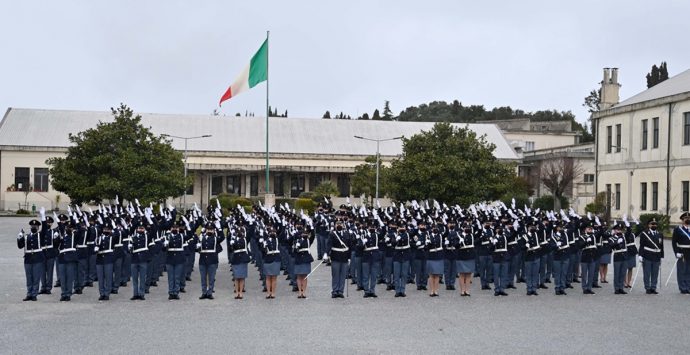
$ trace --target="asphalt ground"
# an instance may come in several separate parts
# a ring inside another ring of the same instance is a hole
[[[406,298],[394,298],[394,292],[379,284],[377,299],[365,298],[350,285],[348,298],[330,299],[330,268],[322,264],[310,278],[306,299],[297,299],[283,276],[279,278],[276,300],[265,300],[255,267],[250,267],[244,300],[233,300],[231,276],[224,252],[217,276],[215,300],[199,300],[200,290],[197,268],[179,301],[167,301],[167,279],[165,274],[144,301],[131,301],[131,283],[106,302],[99,302],[97,288],[86,288],[83,295],[74,295],[71,302],[59,302],[59,289],[53,289],[52,295],[39,295],[38,302],[21,302],[26,292],[21,250],[16,247],[16,233],[27,226],[28,218],[0,218],[0,354],[57,353],[106,354],[162,353],[333,354],[369,353],[381,354],[458,353],[539,353],[578,354],[598,353],[619,354],[686,354],[690,348],[690,296],[679,294],[674,276],[667,287],[663,287],[674,261],[670,256],[663,261],[660,295],[645,295],[640,272],[634,290],[628,295],[614,295],[612,284],[607,284],[594,295],[583,295],[577,283],[567,296],[555,296],[552,289],[540,291],[540,295],[527,297],[522,283],[506,297],[493,297],[493,291],[480,291],[475,278],[471,297],[460,297],[459,291],[447,291],[441,286],[440,297],[432,298],[408,284]]]

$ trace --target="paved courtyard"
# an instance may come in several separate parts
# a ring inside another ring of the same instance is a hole
[[[144,301],[131,302],[131,283],[107,302],[99,302],[97,288],[86,288],[83,295],[74,295],[71,302],[59,302],[59,291],[54,288],[52,295],[40,295],[37,302],[21,302],[26,292],[21,250],[16,248],[16,233],[28,223],[29,218],[0,218],[0,354],[55,353],[117,353],[267,353],[325,354],[376,353],[389,354],[416,353],[582,353],[633,354],[687,353],[690,346],[690,297],[678,293],[674,276],[667,287],[663,287],[674,260],[668,256],[662,266],[662,287],[658,296],[645,295],[640,274],[632,294],[624,296],[613,295],[612,284],[606,284],[593,296],[583,295],[580,289],[569,290],[569,296],[555,297],[552,290],[540,290],[539,297],[527,297],[522,283],[506,297],[494,297],[493,292],[478,290],[476,281],[470,297],[460,297],[459,291],[441,291],[440,297],[432,298],[408,284],[407,298],[394,298],[392,293],[379,286],[377,299],[365,299],[349,285],[349,298],[330,299],[330,269],[322,265],[309,279],[308,300],[297,299],[283,277],[279,278],[277,299],[264,300],[256,270],[251,267],[244,300],[233,300],[231,276],[224,253],[217,276],[215,300],[199,300],[200,290],[197,269],[180,301],[167,301],[167,279],[165,275]],[[670,243],[666,243],[667,256],[671,255]]]

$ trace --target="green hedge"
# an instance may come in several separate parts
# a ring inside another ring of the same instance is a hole
[[[545,195],[536,199],[531,207],[534,209],[538,208],[545,211],[549,210],[553,210],[554,206],[554,199],[552,195]],[[562,196],[560,199],[562,209],[567,210],[569,207],[569,202],[567,197]]]
[[[314,211],[316,207],[317,203],[310,198],[300,198],[295,201],[295,208],[298,214],[300,210],[304,210],[306,214],[313,214]]]
[[[658,230],[662,232],[667,231],[670,227],[670,220],[669,216],[663,214],[653,213],[643,214],[639,216],[640,224],[636,228],[635,232],[640,233],[647,228],[647,224],[651,219],[655,218],[658,224]]]

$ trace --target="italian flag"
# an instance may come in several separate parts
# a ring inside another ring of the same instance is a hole
[[[250,62],[240,74],[234,82],[220,98],[219,106],[225,101],[237,95],[254,87],[260,83],[267,80],[268,74],[268,39],[266,39],[259,49],[250,60]]]

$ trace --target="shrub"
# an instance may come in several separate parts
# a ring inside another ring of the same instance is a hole
[[[552,195],[543,195],[535,200],[532,206],[534,209],[538,208],[542,210],[554,210],[554,199]],[[567,209],[569,206],[569,202],[566,196],[561,196],[560,201],[561,205],[561,209]]]
[[[596,195],[595,201],[585,206],[585,211],[597,215],[603,215],[606,211],[606,192],[601,192]]]
[[[670,220],[669,216],[661,214],[655,213],[650,213],[648,214],[644,214],[640,215],[639,220],[640,218],[640,224],[635,227],[635,233],[638,234],[645,230],[647,228],[647,224],[651,219],[655,218],[658,224],[658,231],[662,232],[667,231],[670,226]]]
[[[31,215],[31,212],[25,209],[18,209],[16,212],[17,215]]]
[[[530,206],[530,204],[529,197],[525,194],[521,194],[513,196],[512,194],[505,194],[500,199],[504,204],[510,208],[512,201],[513,198],[515,198],[516,204],[516,208],[520,208],[520,209],[524,208],[525,205]]]
[[[295,208],[299,213],[299,210],[304,210],[305,213],[311,215],[314,211],[316,207],[316,202],[309,198],[300,198],[295,201]]]

